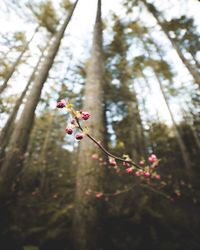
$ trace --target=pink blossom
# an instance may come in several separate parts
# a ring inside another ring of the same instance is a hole
[[[123,162],[123,166],[128,167],[132,166],[131,165],[131,164],[127,162]]]
[[[151,154],[148,159],[149,161],[153,163],[157,161],[157,156],[155,154]]]
[[[86,111],[82,111],[81,114],[81,118],[84,120],[88,120],[89,119],[91,115],[87,112]]]
[[[71,119],[71,124],[74,125],[76,124],[76,122],[74,118],[72,121]]]
[[[127,168],[126,171],[126,173],[130,174],[133,173],[133,168]]]
[[[150,173],[148,172],[144,172],[144,176],[146,177],[150,177]]]
[[[67,134],[71,135],[73,132],[74,131],[70,128],[66,127],[65,130]]]
[[[159,174],[156,174],[155,178],[158,180],[160,180],[160,178],[161,178]]]
[[[93,160],[97,160],[98,159],[98,155],[97,154],[93,154],[92,157]]]
[[[144,165],[145,162],[142,160],[138,163],[141,165]]]
[[[141,173],[140,171],[136,171],[135,175],[138,177],[142,174]]]
[[[66,103],[64,99],[63,99],[58,102],[57,103],[57,108],[64,108],[66,105]]]
[[[97,192],[96,194],[96,198],[98,198],[98,199],[102,197],[103,195],[103,193],[101,192]]]
[[[77,140],[82,140],[84,135],[82,134],[84,133],[77,133],[76,136],[75,136]]]
[[[109,162],[111,166],[116,166],[117,164],[114,158],[110,158],[112,159],[109,159]]]

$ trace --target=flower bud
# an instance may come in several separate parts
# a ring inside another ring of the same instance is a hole
[[[96,198],[99,199],[103,196],[103,193],[101,192],[97,192],[96,194]]]
[[[109,160],[109,164],[112,166],[116,166],[117,164],[114,158],[110,158]]]
[[[142,160],[138,163],[141,165],[144,165],[145,162]]]
[[[77,140],[82,140],[84,135],[82,134],[84,133],[77,133],[75,137]]]
[[[159,179],[161,178],[159,174],[156,174],[155,177],[157,180],[161,180]]]
[[[71,135],[73,132],[74,131],[70,128],[66,127],[65,130],[67,134]]]
[[[126,173],[130,174],[133,173],[133,168],[127,168],[126,171]]]
[[[148,172],[144,172],[144,176],[146,177],[150,177],[150,173]]]
[[[84,120],[88,120],[90,117],[91,116],[88,112],[82,111],[81,114],[81,118]]]
[[[57,101],[57,106],[56,104],[57,108],[64,108],[66,105],[66,103],[64,99],[60,100],[58,103]]]
[[[132,166],[131,165],[131,164],[127,162],[123,162],[123,166],[128,167]]]
[[[157,161],[157,156],[154,154],[153,154],[147,159],[152,163],[153,163]]]

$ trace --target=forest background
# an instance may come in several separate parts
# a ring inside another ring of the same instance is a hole
[[[151,247],[158,249],[199,249],[200,199],[199,193],[200,111],[200,51],[200,21],[198,15],[200,11],[200,4],[198,0],[154,1],[139,0],[107,1],[67,1],[29,1],[1,0],[0,75],[0,243],[5,245],[7,250],[28,249],[76,249],[80,250],[109,249],[144,249]],[[58,109],[61,99],[72,104],[74,109],[79,111],[75,116],[75,125],[71,124],[73,112],[70,105],[63,109]],[[78,128],[79,120],[82,127],[87,126],[89,130]],[[101,144],[109,151],[105,154],[101,149]],[[88,137],[88,133],[95,138],[97,144]],[[83,112],[88,115],[86,120]]]

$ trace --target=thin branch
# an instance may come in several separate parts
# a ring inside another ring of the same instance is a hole
[[[86,133],[87,137],[91,139],[105,154],[119,161],[131,164],[132,165],[139,169],[141,169],[143,168],[137,165],[137,164],[132,161],[128,160],[126,160],[123,158],[116,156],[112,154],[106,149],[92,136],[88,133],[87,134]],[[83,130],[83,129],[77,117],[75,117],[75,119],[78,125],[78,127],[82,132]]]

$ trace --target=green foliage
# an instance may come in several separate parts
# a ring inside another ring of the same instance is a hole
[[[51,0],[47,0],[49,1],[43,1],[39,4],[29,2],[28,5],[28,6],[34,15],[37,19],[39,24],[47,29],[50,33],[54,34],[56,31],[57,26],[59,22],[58,17],[56,13],[52,3]]]

